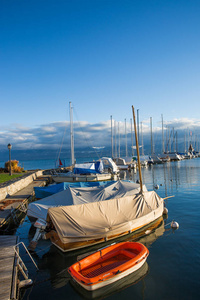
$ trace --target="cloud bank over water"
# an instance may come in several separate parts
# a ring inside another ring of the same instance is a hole
[[[53,149],[55,150],[62,146],[67,149],[70,148],[70,121],[64,122],[53,122],[48,124],[44,124],[30,128],[24,126],[20,124],[14,124],[8,128],[0,127],[0,144],[1,150],[7,149],[7,144],[11,143],[14,149],[20,150],[21,149],[25,150],[32,149]],[[79,122],[74,122],[73,126],[74,130],[74,139],[75,147],[91,147],[105,147],[111,145],[111,120],[94,124],[83,121]],[[164,122],[164,132],[166,137],[166,132],[168,129],[168,134],[174,130],[177,134],[179,138],[179,142],[183,142],[184,138],[195,140],[196,142],[199,140],[200,128],[200,120],[183,118],[182,118]],[[127,135],[128,144],[131,144],[131,126],[130,122],[126,122],[126,131],[125,128],[125,123],[116,121],[113,120],[112,133],[113,131],[113,142],[121,145],[125,144],[126,138],[125,131]],[[146,120],[142,122],[142,135],[144,144],[150,142],[150,120]],[[162,125],[160,121],[159,126],[153,124],[153,129],[154,143],[161,140],[162,132]],[[135,145],[134,133],[133,131],[133,139]],[[140,137],[141,135],[141,125],[140,127]]]

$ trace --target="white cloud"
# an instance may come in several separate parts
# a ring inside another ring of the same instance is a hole
[[[7,147],[7,143],[11,143],[15,149],[52,149],[58,149],[63,142],[64,147],[70,148],[70,122],[66,121],[67,122],[53,122],[49,124],[44,124],[31,128],[18,124],[14,128],[13,126],[0,131],[0,146],[3,148]],[[75,147],[93,147],[110,146],[111,142],[111,122],[109,120],[104,122],[93,124],[84,121],[78,122],[74,122],[74,135]],[[170,130],[174,127],[174,130],[179,132],[179,136],[183,136],[185,131],[189,130],[193,132],[197,135],[200,131],[200,120],[183,118],[182,118],[164,122],[164,128],[168,127]],[[118,124],[120,129],[120,134],[121,144],[124,143],[125,135],[125,125],[124,121],[115,122],[116,126],[116,134],[118,138]],[[150,125],[147,121],[142,122],[143,138],[150,139]],[[131,126],[130,122],[127,122],[126,125],[128,140],[130,140]],[[161,126],[153,127],[153,132],[160,136],[162,131]],[[114,120],[113,123],[113,137],[115,132],[114,127]],[[134,130],[133,125],[132,128]]]

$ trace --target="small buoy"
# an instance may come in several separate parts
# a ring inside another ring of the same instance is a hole
[[[155,185],[154,187],[155,189],[159,189],[159,185]]]
[[[165,215],[169,214],[168,213],[168,209],[165,207],[164,206],[163,213]]]
[[[173,221],[171,223],[171,227],[174,229],[178,229],[179,228],[179,224],[177,222]]]
[[[20,281],[19,286],[19,288],[25,288],[31,286],[33,283],[32,279],[28,279]]]
[[[160,185],[161,186],[163,186],[162,182]]]

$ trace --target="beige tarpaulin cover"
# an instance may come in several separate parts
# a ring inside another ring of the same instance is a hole
[[[87,187],[69,187],[65,190],[40,200],[30,203],[28,207],[27,214],[30,217],[35,218],[39,218],[43,220],[46,220],[48,209],[52,207],[63,206],[77,205],[86,203],[93,202],[108,200],[112,198],[118,198],[139,193],[140,189],[140,185],[131,181],[126,181],[120,180],[113,182],[108,182],[104,185]],[[143,185],[143,191],[147,191],[146,187],[147,186]]]
[[[122,233],[123,232],[131,230],[135,228],[144,226],[155,220],[162,215],[163,209],[163,200],[153,191],[149,192],[142,192],[144,193],[130,196],[126,196],[121,198],[108,200],[100,202],[95,202],[72,206],[65,206],[48,209],[48,221],[49,217],[53,223],[61,241],[64,243],[79,241],[83,241],[100,238]]]

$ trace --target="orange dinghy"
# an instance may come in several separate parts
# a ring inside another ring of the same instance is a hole
[[[106,247],[101,249],[70,266],[68,270],[74,280],[84,288],[87,290],[95,290],[105,286],[114,282],[122,278],[139,269],[145,262],[149,253],[148,249],[144,245],[140,243],[134,242],[123,242]]]

